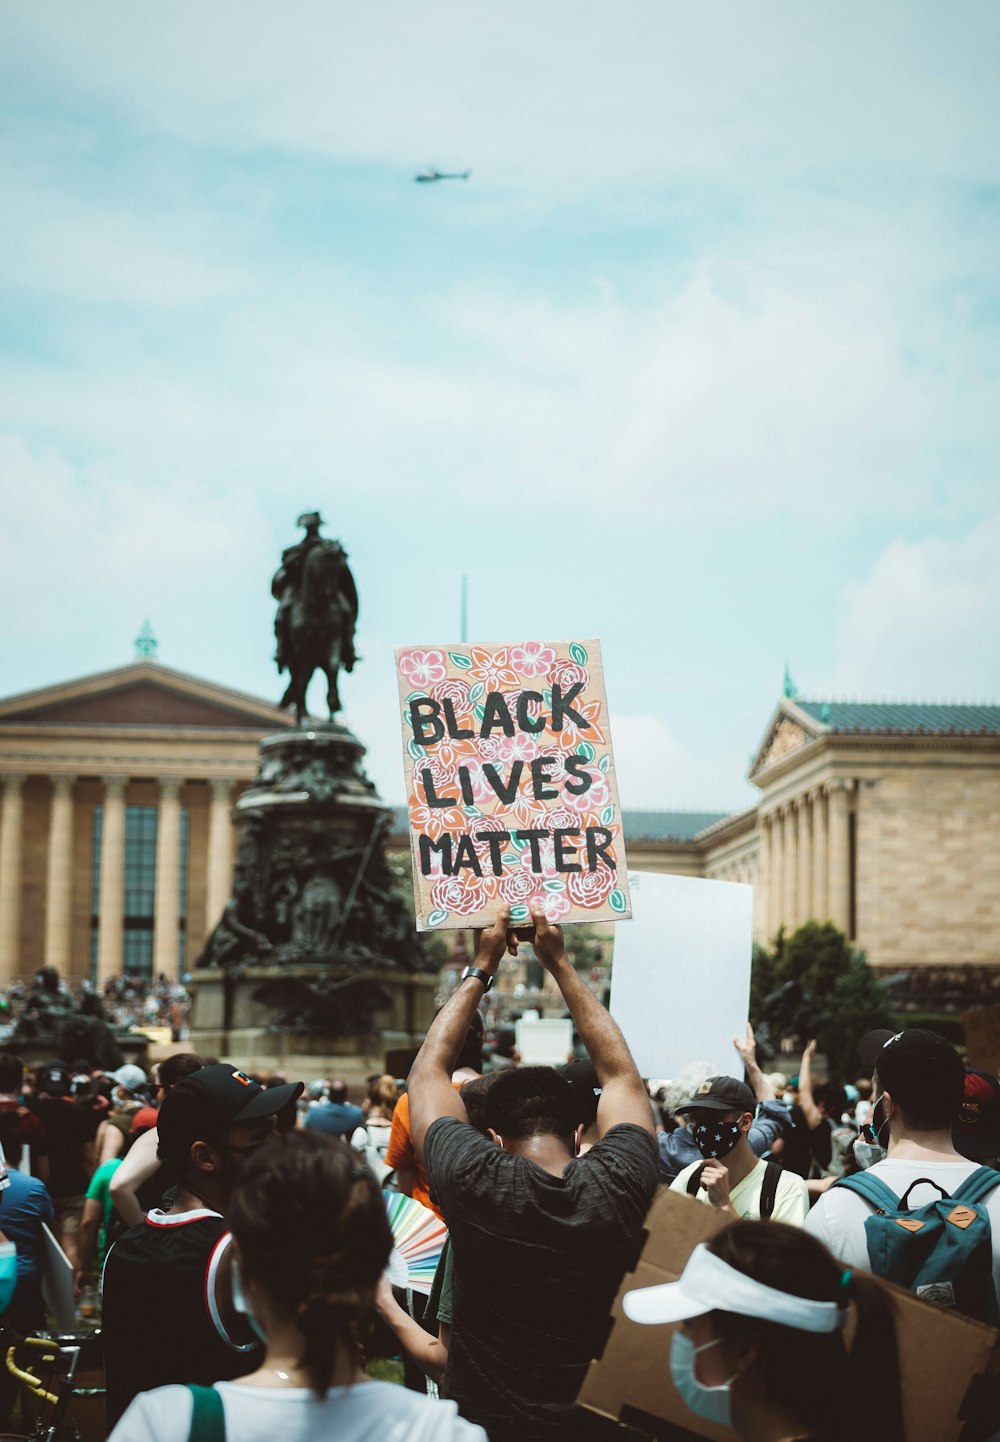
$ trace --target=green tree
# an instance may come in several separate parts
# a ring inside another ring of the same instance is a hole
[[[864,951],[852,947],[845,935],[832,925],[809,922],[787,937],[783,930],[776,935],[772,951],[755,946],[751,985],[751,1017],[755,1025],[773,1045],[783,1036],[793,1035],[800,1046],[815,1036],[819,1048],[828,1058],[831,1076],[848,1081],[859,1073],[858,1045],[867,1032],[877,1027],[893,1027],[897,1024],[889,994],[876,973],[868,966]]]

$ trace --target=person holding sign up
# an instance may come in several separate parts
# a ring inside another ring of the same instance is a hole
[[[454,1256],[454,1328],[445,1385],[463,1416],[482,1425],[493,1442],[584,1442],[600,1424],[573,1405],[590,1360],[602,1351],[616,1288],[634,1260],[644,1220],[657,1186],[657,1156],[648,1094],[617,1024],[583,982],[566,956],[561,933],[538,908],[533,913],[535,952],[557,984],[595,1068],[601,1089],[597,1118],[598,1141],[581,1157],[577,1101],[570,1082],[549,1067],[526,1067],[498,1073],[485,1093],[483,1133],[471,1127],[461,1096],[452,1088],[451,1073],[471,1018],[492,983],[508,945],[516,953],[517,939],[508,933],[509,910],[505,907],[480,939],[476,960],[432,1025],[410,1073],[408,1091],[415,1144],[449,1228]]]

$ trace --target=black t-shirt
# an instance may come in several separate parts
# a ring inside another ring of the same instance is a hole
[[[636,1124],[616,1126],[584,1156],[568,1163],[561,1177],[551,1176],[525,1157],[505,1152],[456,1118],[440,1118],[429,1127],[424,1144],[426,1173],[449,1227],[454,1254],[454,1323],[445,1388],[464,1416],[484,1427],[492,1442],[546,1442],[584,1436],[587,1415],[571,1410],[588,1364],[604,1350],[614,1296],[625,1273],[636,1264],[643,1223],[657,1187],[657,1152],[653,1137]]]
[[[207,1385],[247,1374],[260,1364],[259,1347],[238,1348],[228,1341],[215,1305],[215,1274],[229,1235],[224,1220],[216,1213],[202,1209],[178,1214],[153,1212],[143,1222],[125,1232],[108,1253],[103,1276],[102,1334],[107,1377],[107,1416],[109,1432],[137,1393],[170,1384]]]
[[[54,1200],[84,1196],[89,1180],[84,1148],[95,1138],[99,1122],[96,1114],[75,1104],[72,1100],[58,1097],[41,1097],[32,1102],[32,1109],[44,1125],[47,1137],[49,1165],[48,1189]]]

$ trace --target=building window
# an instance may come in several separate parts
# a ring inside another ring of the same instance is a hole
[[[158,808],[154,806],[127,806],[125,812],[124,897],[122,963],[123,972],[152,978]],[[103,807],[99,804],[94,811],[92,842],[90,971],[92,981],[96,984],[98,971],[98,942],[100,918],[100,889]],[[187,927],[187,873],[189,846],[189,816],[186,807],[180,812],[178,924],[178,960],[181,970],[185,969],[185,946]]]
[[[151,977],[153,964],[153,936],[155,893],[156,845],[158,811],[156,806],[126,806],[125,829],[123,972]]]

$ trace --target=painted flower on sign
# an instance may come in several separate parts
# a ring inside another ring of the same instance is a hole
[[[601,865],[592,872],[584,871],[571,874],[568,879],[567,888],[570,900],[573,904],[591,909],[600,906],[615,888],[616,882],[615,874],[608,866]]]
[[[470,650],[471,665],[465,674],[471,682],[481,682],[488,691],[515,690],[519,689],[520,683],[518,676],[511,666],[509,658],[509,647],[492,650],[473,646]]]
[[[556,662],[556,653],[554,649],[539,642],[525,642],[510,648],[510,662],[513,669],[525,678],[533,678],[546,675],[549,670]]]
[[[572,793],[567,790],[564,794],[566,805],[577,813],[601,808],[609,802],[610,794],[606,778],[595,766],[579,769],[576,774],[582,783],[584,775],[590,780],[590,787],[583,793]]]
[[[411,797],[409,807],[411,827],[418,832],[424,832],[433,839],[438,839],[446,831],[457,833],[464,829],[466,817],[459,807],[442,809],[432,808]]]
[[[447,667],[443,651],[438,650],[410,650],[399,657],[399,669],[414,688],[426,688],[436,682],[444,682],[447,678]]]
[[[458,877],[451,877],[438,880],[431,889],[431,901],[434,908],[459,914],[465,916],[471,915],[480,910],[487,904],[488,890],[482,881],[474,878],[471,882]]]
[[[457,717],[469,715],[471,709],[470,686],[458,678],[441,681],[430,688],[430,694],[432,698],[440,702],[447,700],[451,702]]]
[[[536,879],[529,873],[518,868],[498,879],[498,892],[503,901],[511,906],[528,901],[536,893],[537,885]]]
[[[571,908],[571,904],[565,893],[543,891],[530,904],[540,908],[550,923],[555,923],[568,914]]]
[[[570,660],[562,659],[556,659],[548,671],[548,679],[550,683],[558,683],[564,696],[573,686],[581,685],[585,693],[590,680],[589,669]]]

